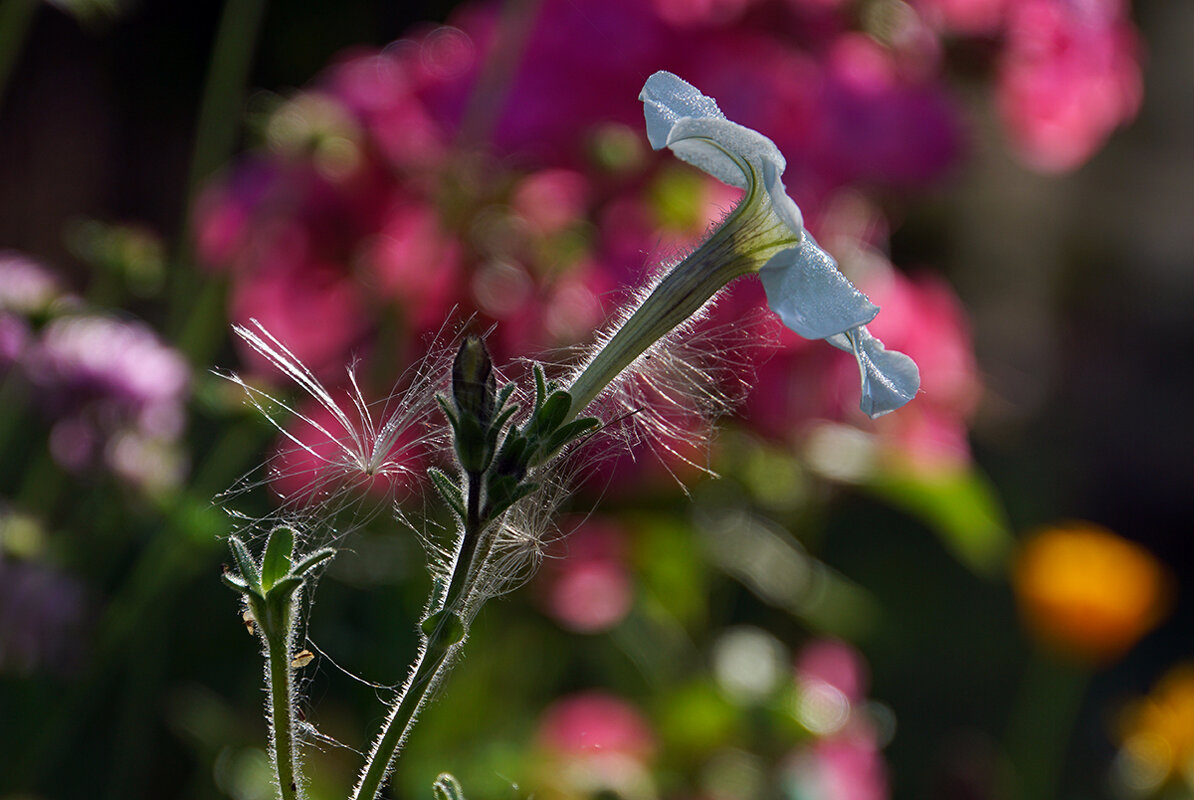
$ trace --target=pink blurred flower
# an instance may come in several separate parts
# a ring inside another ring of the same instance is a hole
[[[562,530],[571,531],[551,551],[552,558],[545,563],[537,579],[540,599],[548,614],[564,627],[578,633],[598,633],[616,626],[628,613],[633,603],[634,591],[632,576],[626,562],[624,535],[622,530],[611,522],[592,517],[581,521],[565,519],[561,523]]]
[[[639,0],[548,0],[538,5],[536,17],[519,19],[517,31],[495,24],[501,4],[477,3],[464,7],[452,20],[461,28],[472,33],[482,55],[508,44],[506,37],[527,36],[520,52],[519,67],[506,87],[501,107],[485,107],[491,118],[489,143],[499,152],[545,164],[573,167],[584,163],[586,142],[598,124],[620,122],[637,127],[641,125],[639,109],[625,103],[624,98],[636,96],[644,76],[680,52],[668,27],[658,19],[650,3]],[[617,58],[611,58],[610,42],[617,42]],[[700,44],[690,41],[695,51]]]
[[[798,751],[791,756],[783,772],[783,782],[789,786],[791,795],[810,800],[884,800],[888,795],[886,768],[880,753],[873,743],[863,739],[835,738],[817,742],[806,749]]]
[[[692,25],[722,25],[736,21],[757,0],[652,0],[654,6],[661,19],[673,25],[680,27]]]
[[[64,296],[64,290],[59,278],[36,261],[16,252],[0,251],[0,310],[26,315],[41,313],[47,310],[52,303]]]
[[[462,247],[457,240],[443,231],[434,208],[422,202],[406,200],[397,202],[387,215],[382,227],[367,249],[363,259],[371,275],[361,277],[386,298],[396,302],[413,328],[417,330],[433,329],[442,323],[447,309],[451,308],[457,295],[461,269]]]
[[[931,23],[950,33],[973,36],[990,35],[997,33],[1003,25],[1007,8],[1017,0],[918,0],[913,4]]]
[[[819,738],[789,755],[782,779],[790,785],[792,794],[812,800],[881,800],[888,796],[885,764],[881,755],[873,722],[866,712],[867,667],[859,652],[841,640],[819,639],[808,644],[798,656],[795,671],[799,696],[798,717]]]
[[[537,761],[538,777],[536,782],[543,795],[554,797],[594,797],[609,794],[620,797],[651,797],[656,795],[648,767],[656,748],[654,735],[648,723],[637,709],[621,698],[601,691],[589,691],[568,696],[554,703],[540,718],[536,737],[542,757]]]
[[[393,167],[407,173],[424,173],[441,165],[449,152],[451,128],[457,120],[441,118],[425,101],[424,94],[441,83],[443,75],[428,74],[423,57],[424,41],[408,39],[395,44],[383,52],[353,52],[329,71],[325,81],[329,91],[358,116],[378,150]],[[463,35],[456,31],[446,35],[454,37]]]
[[[1028,165],[1044,171],[1055,172],[1070,170],[1084,163],[1118,126],[1134,118],[1143,96],[1136,34],[1128,19],[1125,0],[1017,0],[1010,12],[1006,47],[1001,59],[998,92],[999,107],[1017,150]]]
[[[195,246],[200,263],[213,269],[229,269],[246,250],[254,233],[253,227],[257,221],[255,212],[278,177],[273,164],[262,160],[254,159],[231,167],[221,179],[207,186],[199,196],[194,214]]]
[[[833,178],[833,187],[871,181],[904,187],[916,187],[932,182],[955,164],[962,149],[961,130],[956,107],[935,74],[911,77],[902,73],[897,54],[864,34],[851,32],[841,36],[831,45],[825,61],[825,72],[816,104],[817,133],[814,138],[817,170]]]
[[[648,723],[638,710],[622,698],[600,691],[589,691],[571,695],[556,702],[546,710],[540,719],[536,738],[542,749],[560,756],[579,759],[596,755],[620,755],[641,763],[650,759],[656,748],[655,738]]]
[[[520,181],[513,191],[511,202],[513,209],[541,235],[553,234],[584,219],[589,200],[590,188],[588,180],[583,174],[572,170],[558,169],[545,169],[533,173]]]
[[[876,302],[882,305],[886,316],[876,328],[885,339],[916,359],[921,368],[922,387],[916,403],[909,406],[910,413],[899,418],[877,420],[875,427],[887,449],[901,464],[928,472],[961,468],[969,464],[971,456],[967,432],[969,422],[980,399],[981,385],[966,313],[952,290],[941,278],[927,274],[909,278],[893,270],[883,277],[883,285],[868,289]]]
[[[795,671],[798,684],[806,684],[810,682],[819,682],[833,687],[839,691],[853,704],[865,700],[869,679],[867,666],[859,653],[850,645],[840,640],[832,639],[817,639],[805,646],[798,655],[795,666]]]
[[[130,482],[148,488],[172,485],[181,478],[181,458],[176,446],[186,421],[185,403],[190,383],[189,369],[183,358],[160,340],[152,330],[140,323],[99,316],[83,315],[56,317],[26,344],[20,363],[38,396],[40,410],[53,419],[49,449],[59,465],[74,472],[101,465]]]
[[[0,376],[8,366],[20,361],[21,356],[31,339],[31,332],[28,324],[21,316],[0,310]]]

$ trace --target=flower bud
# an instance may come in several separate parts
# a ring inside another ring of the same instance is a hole
[[[491,358],[483,341],[479,337],[469,336],[461,344],[454,362],[452,372],[452,391],[457,413],[455,427],[455,447],[460,464],[465,471],[472,474],[479,474],[487,469],[493,456],[495,436],[490,435],[494,420],[496,385]]]
[[[493,416],[496,386],[491,357],[482,339],[469,335],[461,344],[454,362],[452,372],[453,397],[461,416],[470,415],[478,421],[482,429],[487,428]]]

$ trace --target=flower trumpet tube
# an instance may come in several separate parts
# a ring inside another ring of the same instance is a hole
[[[800,209],[787,193],[781,178],[787,162],[769,138],[725,118],[714,100],[670,72],[660,71],[649,77],[641,93],[649,142],[654,149],[669,148],[676,156],[728,184],[744,189],[745,197],[710,237],[665,276],[581,370],[569,388],[573,401],[571,414],[580,413],[603,389],[655,343],[693,315],[725,285],[744,274],[759,273],[771,308],[788,328],[806,338],[823,340],[854,355],[861,371],[861,409],[873,418],[890,412],[910,401],[920,387],[917,365],[903,353],[888,350],[865,329],[880,310],[842,275],[835,262],[804,229]]]

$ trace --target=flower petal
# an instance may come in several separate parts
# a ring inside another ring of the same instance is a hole
[[[819,339],[842,333],[872,321],[880,310],[838,271],[836,261],[806,233],[803,242],[772,257],[759,271],[771,310],[779,316],[786,327],[808,339]]]
[[[874,419],[906,404],[919,391],[920,379],[916,363],[903,353],[888,350],[864,328],[880,311],[839,272],[835,261],[804,230],[800,209],[787,193],[781,178],[787,163],[770,138],[726,119],[715,101],[672,73],[661,71],[651,75],[640,92],[650,144],[656,151],[668,146],[676,156],[727,183],[748,190],[748,201],[766,204],[755,209],[774,215],[776,220],[795,234],[798,243],[773,255],[759,270],[771,308],[788,328],[807,338],[824,338],[837,347],[853,354],[858,361],[862,384],[861,409]]]
[[[782,221],[797,235],[802,235],[804,230],[801,210],[788,194],[785,186],[781,181],[783,166],[776,167],[775,162],[764,162],[763,167],[764,184],[771,201],[773,210]]]
[[[751,129],[726,119],[714,100],[672,73],[660,70],[648,79],[640,94],[644,109],[648,138],[653,149],[670,148],[676,156],[730,185],[748,189],[752,177],[740,162],[749,161],[761,173],[764,185],[776,214],[796,235],[803,231],[801,211],[787,194],[781,178],[787,164],[783,155],[769,138]]]
[[[705,119],[726,119],[714,99],[704,95],[692,85],[667,71],[658,71],[649,77],[639,95],[639,99],[643,102],[648,138],[653,149],[659,150],[668,145],[671,131],[677,121],[684,118]]]
[[[910,357],[898,351],[888,351],[880,340],[871,335],[863,325],[855,329],[827,338],[829,342],[838,348],[854,354],[859,364],[862,386],[860,409],[873,419],[902,407],[913,398],[919,389],[920,381],[919,369]]]

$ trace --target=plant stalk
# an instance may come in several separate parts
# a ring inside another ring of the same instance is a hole
[[[772,254],[798,243],[798,237],[782,234],[786,230],[774,215],[754,167],[743,161],[743,170],[750,170],[755,179],[748,182],[748,193],[708,240],[686,257],[661,280],[626,321],[584,368],[568,389],[573,399],[567,420],[577,417],[596,398],[599,393],[645,352],[695,314],[722,288],[734,279],[759,269]]]
[[[351,800],[375,800],[379,794],[401,747],[420,712],[450,669],[467,633],[464,604],[481,572],[482,562],[488,558],[490,547],[478,547],[487,529],[481,517],[481,474],[468,474],[466,523],[459,550],[442,604],[438,610],[439,618],[429,634],[424,634],[424,641],[417,658],[411,669],[411,676],[396,700],[369,755]]]
[[[271,629],[265,635],[267,650],[271,746],[280,800],[295,800],[298,796],[298,779],[299,770],[294,740],[294,711],[290,641],[291,609],[295,600],[289,598],[284,611],[285,616],[280,626],[271,625]]]

